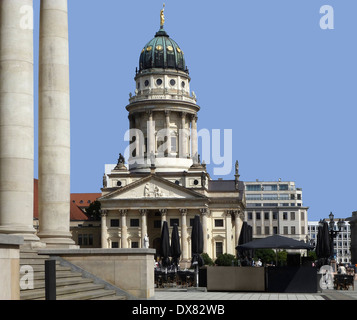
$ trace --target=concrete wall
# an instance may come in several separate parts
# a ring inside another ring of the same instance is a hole
[[[142,299],[148,299],[154,297],[154,258],[155,250],[151,249],[74,249],[70,250],[40,250],[39,253],[54,256],[58,256],[103,280],[125,291],[135,297]]]
[[[22,237],[3,235],[0,234],[0,296],[0,300],[20,300],[20,259],[19,246],[24,242]]]
[[[216,266],[212,267],[207,267],[207,291],[252,291],[265,292],[265,268],[259,268],[241,267]]]

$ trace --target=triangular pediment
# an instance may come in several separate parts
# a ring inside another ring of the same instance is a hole
[[[165,179],[152,175],[151,175],[144,178],[134,182],[122,188],[116,190],[100,198],[99,201],[103,200],[136,199],[154,200],[165,199],[202,199],[206,198],[206,197],[194,191],[175,184]]]

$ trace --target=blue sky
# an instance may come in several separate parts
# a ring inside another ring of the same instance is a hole
[[[303,204],[309,207],[309,221],[324,218],[332,211],[336,217],[345,218],[357,209],[356,92],[357,57],[356,26],[357,0],[301,0],[297,1],[275,0],[177,1],[167,0],[165,12],[166,20],[165,29],[184,51],[191,78],[191,90],[195,91],[200,107],[198,129],[233,129],[233,162],[239,159],[241,179],[246,181],[265,180],[292,180],[303,190]],[[119,1],[115,0],[69,0],[71,99],[71,193],[100,192],[105,164],[116,163],[119,152],[123,153],[127,145],[123,135],[128,128],[127,105],[130,92],[135,90],[134,76],[141,50],[159,29],[159,14],[164,1],[148,0]],[[328,4],[334,8],[334,30],[322,30],[319,23],[321,16],[319,8]],[[35,12],[35,56],[38,57],[38,34],[39,0],[34,0]],[[35,175],[37,178],[37,127],[35,133]],[[234,172],[232,167],[232,173],[222,178],[232,180]],[[211,164],[208,169],[213,179],[213,168]],[[37,103],[37,86],[35,92],[35,106]],[[34,114],[37,119],[37,106]]]

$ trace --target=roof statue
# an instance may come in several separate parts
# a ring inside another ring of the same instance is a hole
[[[163,5],[163,8],[160,12],[160,21],[161,19],[160,24],[160,25],[162,29],[165,23],[165,18],[164,14],[165,6],[165,2]]]

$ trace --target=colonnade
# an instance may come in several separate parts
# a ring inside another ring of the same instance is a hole
[[[38,125],[39,147],[39,188],[38,192],[40,229],[37,237],[33,227],[34,175],[34,87],[33,79],[34,73],[33,38],[33,0],[0,0],[0,9],[0,120],[0,233],[23,235],[26,243],[34,245],[38,242],[44,243],[48,246],[63,247],[71,247],[74,243],[71,238],[70,227],[70,133],[69,74],[68,21],[67,0],[41,0],[40,19],[39,60],[39,121]]]
[[[226,252],[234,252],[234,249],[231,244],[233,239],[238,242],[242,224],[242,213],[238,210],[226,210],[224,214],[225,222],[226,243],[227,243]],[[188,228],[189,226],[187,219],[188,209],[184,208],[179,208],[178,210],[181,218],[179,227],[181,242],[181,260],[190,260],[189,253]],[[134,218],[134,210],[128,209],[120,209],[118,213],[120,217],[120,228],[121,232],[120,239],[120,248],[128,248],[128,229],[127,225],[128,211]],[[208,252],[208,240],[213,236],[209,234],[209,222],[208,220],[211,216],[210,210],[206,208],[199,209],[201,220],[203,235],[203,252]],[[110,237],[107,226],[108,210],[102,210],[102,248],[108,248],[110,243],[109,239]],[[149,210],[147,209],[138,209],[141,219],[141,247],[144,247],[144,237],[148,232],[147,218]],[[167,219],[168,209],[157,209],[161,217],[161,226]],[[232,217],[234,217],[234,228],[235,232],[233,236],[232,232]]]
[[[189,114],[185,112],[179,112],[180,122],[178,125],[177,131],[176,150],[178,147],[178,150],[173,151],[171,138],[173,135],[173,131],[171,127],[171,116],[173,111],[169,110],[164,110],[165,116],[164,125],[166,141],[165,156],[172,156],[172,154],[181,158],[186,158],[191,157],[194,164],[198,164],[198,144],[197,121],[198,118],[196,114]],[[144,138],[145,134],[140,135],[139,133],[135,134],[135,142],[132,146],[135,150],[135,155],[142,158],[146,152],[148,159],[152,153],[157,154],[157,141],[159,138],[157,135],[157,129],[155,123],[155,113],[161,111],[148,110],[146,113],[138,113],[130,114],[129,117],[130,129],[142,130],[141,116],[147,118],[146,135],[147,144],[146,146],[146,150],[141,149],[145,147],[145,143],[139,139]],[[189,120],[189,129],[187,129],[187,124]],[[189,141],[191,142],[189,150]],[[159,137],[163,140],[164,137]]]

